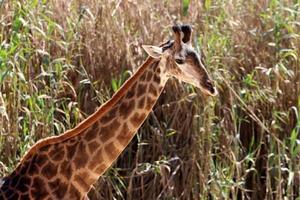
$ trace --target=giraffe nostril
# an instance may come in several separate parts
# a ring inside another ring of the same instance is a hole
[[[214,86],[210,80],[207,80],[204,85],[207,91],[208,90],[211,94],[215,94],[216,92],[216,90]]]
[[[213,86],[210,90],[211,94],[215,94],[216,92],[214,87]]]

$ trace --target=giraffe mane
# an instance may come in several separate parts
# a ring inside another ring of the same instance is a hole
[[[118,91],[114,94],[112,98],[100,106],[97,110],[97,111],[78,124],[75,128],[68,130],[60,135],[48,137],[40,140],[31,147],[24,155],[19,162],[19,163],[16,168],[17,168],[23,164],[29,157],[35,154],[41,148],[51,144],[54,144],[62,142],[78,135],[79,134],[88,127],[89,127],[93,124],[100,119],[100,117],[108,111],[119,99],[123,97],[126,92],[127,89],[132,86],[137,79],[141,76],[146,69],[154,60],[154,58],[148,57],[144,63],[138,68],[137,72],[124,83]]]

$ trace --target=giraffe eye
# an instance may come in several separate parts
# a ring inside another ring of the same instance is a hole
[[[180,58],[176,58],[175,61],[177,64],[184,64],[184,59]]]

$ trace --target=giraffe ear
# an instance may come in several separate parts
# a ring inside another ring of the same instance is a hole
[[[146,51],[148,55],[154,58],[160,58],[163,52],[162,48],[160,47],[148,45],[142,45],[142,48]]]

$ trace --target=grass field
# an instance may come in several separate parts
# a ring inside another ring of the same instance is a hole
[[[139,0],[118,0],[114,1],[102,0],[21,0],[0,0],[0,177],[6,175],[12,171],[26,150],[38,140],[51,135],[58,135],[73,127],[85,118],[110,97],[147,57],[140,45],[145,44],[157,45],[171,37],[171,26],[175,23],[188,23],[193,25],[193,46],[203,52],[208,70],[216,83],[219,93],[217,97],[207,97],[190,85],[180,83],[175,80],[169,81],[156,106],[133,140],[110,170],[100,178],[90,194],[91,199],[253,199],[300,199],[300,0],[203,0],[163,1]]]

